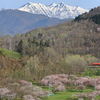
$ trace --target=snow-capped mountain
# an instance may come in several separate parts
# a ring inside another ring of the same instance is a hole
[[[19,10],[29,12],[35,14],[43,14],[49,17],[63,19],[71,18],[75,18],[77,16],[81,14],[90,11],[86,9],[84,9],[83,8],[76,6],[78,7],[70,6],[67,5],[63,2],[59,4],[54,3],[50,5],[46,5],[39,3],[32,3],[30,2],[26,4],[17,10]]]

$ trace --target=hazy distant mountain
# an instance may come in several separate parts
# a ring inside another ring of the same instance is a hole
[[[77,16],[81,14],[89,11],[90,10],[84,9],[83,8],[76,6],[78,7],[70,6],[67,5],[63,2],[59,4],[54,3],[50,5],[46,5],[39,3],[32,3],[30,2],[26,4],[20,8],[19,9],[19,10],[29,12],[35,14],[43,14],[49,17],[63,19],[71,18],[75,18]]]
[[[30,13],[17,10],[1,10],[0,13],[0,36],[3,35],[8,34],[23,33],[24,33],[32,29],[39,27],[44,27],[58,24],[59,23],[63,22],[66,20],[62,20],[54,18],[50,18],[44,15],[36,14],[32,14]]]

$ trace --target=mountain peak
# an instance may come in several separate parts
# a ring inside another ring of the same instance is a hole
[[[24,5],[32,5],[34,3],[31,2],[29,2]]]
[[[50,5],[46,5],[39,3],[35,3],[29,2],[29,3],[18,9],[19,10],[29,12],[35,14],[43,14],[49,17],[62,19],[73,18],[74,18],[79,15],[83,13],[88,12],[88,10],[81,8],[79,10],[79,6],[78,8],[76,7],[66,5],[64,2],[58,3],[60,4],[54,3]]]
[[[29,2],[29,4],[32,4],[32,2]]]
[[[63,2],[61,2],[60,5],[67,5]]]
[[[57,3],[53,3],[48,6],[54,6],[59,5]]]

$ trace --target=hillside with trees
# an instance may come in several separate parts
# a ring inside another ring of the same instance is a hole
[[[85,13],[81,15],[80,15],[74,19],[76,20],[74,21],[79,21],[83,19],[84,20],[88,19],[93,21],[94,23],[99,24],[100,24],[100,6],[96,7],[98,8],[94,8],[89,11],[89,13]]]
[[[84,75],[85,72],[88,65],[89,67],[94,62],[99,62],[100,60],[100,27],[99,23],[95,23],[92,19],[94,18],[94,16],[98,16],[98,14],[94,15],[94,10],[98,9],[98,7],[89,12],[88,15],[91,14],[91,18],[86,18],[82,18],[79,20],[74,19],[76,20],[67,21],[58,25],[54,26],[47,27],[34,29],[29,31],[29,32],[22,34],[16,34],[13,38],[9,35],[3,36],[5,37],[0,37],[0,44],[1,48],[4,48],[11,51],[13,56],[13,51],[21,55],[18,58],[18,59],[12,57],[8,57],[8,53],[7,54],[2,52],[1,50],[1,55],[0,55],[3,60],[1,61],[0,66],[5,72],[8,71],[8,73],[2,73],[2,77],[10,77],[27,80],[27,81],[31,80],[37,83],[41,81],[42,78],[48,75],[55,74],[66,74],[71,75],[69,74],[80,75]],[[11,62],[11,72],[9,74],[7,63],[9,63],[3,59],[7,57],[11,60],[8,60]],[[98,71],[93,70],[96,71],[90,74],[85,74],[86,75],[98,75],[99,77],[100,73],[98,69]],[[17,61],[17,67],[13,66],[12,65],[13,64],[15,64],[16,59]],[[81,15],[76,18],[82,16],[84,15]],[[12,60],[14,61],[12,63],[11,59]],[[93,12],[93,16],[92,15]]]
[[[83,70],[86,66],[91,65],[92,62],[98,62],[98,59],[100,59],[100,28],[99,24],[94,23],[91,19],[87,19],[85,20],[81,19],[80,21],[73,20],[62,23],[56,26],[53,26],[44,28],[40,28],[34,29],[26,33],[21,35],[19,34],[17,34],[13,37],[7,35],[3,37],[1,37],[1,47],[5,48],[6,49],[15,51],[21,54],[24,60],[26,58],[24,66],[28,66],[26,67],[30,70],[32,66],[39,68],[37,71],[41,72],[43,75],[43,71],[44,73],[43,77],[44,76],[48,74],[48,70],[49,72],[49,74],[54,73],[68,73],[67,70],[68,72],[67,68],[69,68],[69,65],[75,69],[77,69],[74,67],[79,67],[80,69],[79,71],[72,71],[71,73],[75,72],[77,74],[82,72],[85,70]],[[37,70],[36,69],[32,68],[33,69],[34,69],[33,72],[29,72],[34,75],[34,70]],[[94,14],[94,10],[91,10],[89,13],[92,15],[92,11],[93,11]],[[72,61],[67,61],[68,56]],[[82,60],[80,64],[79,61],[76,59],[78,59]],[[75,66],[74,63],[72,66],[72,62],[75,62]],[[58,70],[58,69],[63,69],[59,71]],[[82,70],[81,70],[82,65],[83,66]],[[89,61],[87,60],[92,59]],[[71,62],[70,63],[70,64],[67,63]],[[44,72],[45,69],[46,72]],[[41,77],[43,76],[41,75],[40,75]],[[97,9],[98,11],[98,6]],[[65,70],[66,68],[66,72]],[[38,72],[37,73],[38,76]]]

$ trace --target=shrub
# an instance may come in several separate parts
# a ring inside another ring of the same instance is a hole
[[[65,86],[61,85],[58,86],[58,87],[53,90],[57,92],[61,91],[64,92],[62,91],[66,91],[66,90]]]
[[[78,90],[84,90],[85,88],[85,86],[84,85],[80,85],[75,88]]]

